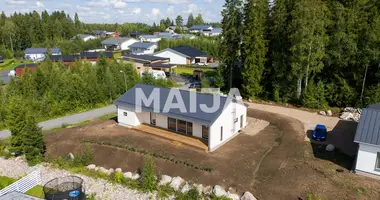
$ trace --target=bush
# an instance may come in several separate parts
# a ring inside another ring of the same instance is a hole
[[[119,184],[121,184],[122,183],[124,178],[123,173],[119,172],[115,172],[113,176],[114,181]]]
[[[93,153],[91,147],[90,148],[89,144],[84,144],[83,148],[81,152],[74,156],[74,165],[77,166],[85,166],[90,165],[93,159]]]
[[[201,195],[197,189],[195,188],[193,188],[187,192],[183,194],[177,194],[177,200],[196,200],[201,199]]]
[[[175,193],[174,189],[172,188],[167,184],[166,185],[162,185],[158,186],[157,191],[157,198],[160,199],[167,199],[167,198]]]
[[[155,165],[153,160],[151,156],[147,156],[145,159],[144,164],[141,175],[142,175],[140,184],[141,188],[144,192],[153,192],[156,188],[156,178],[154,172]]]

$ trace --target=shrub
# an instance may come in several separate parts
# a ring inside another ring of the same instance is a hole
[[[74,164],[77,166],[85,166],[90,165],[93,159],[93,153],[89,144],[84,144],[82,151],[76,155],[75,154],[74,160]]]
[[[175,193],[173,188],[171,188],[167,183],[166,185],[162,185],[158,186],[157,191],[157,198],[160,199],[166,199],[170,196],[175,194],[173,193]]]
[[[201,199],[201,195],[197,189],[193,188],[191,189],[187,192],[181,195],[182,194],[177,194],[177,200],[196,200]]]
[[[114,181],[119,184],[121,184],[122,183],[124,178],[123,173],[119,172],[115,172],[113,176]]]
[[[142,190],[145,192],[151,192],[155,190],[156,188],[156,178],[154,172],[155,165],[153,160],[151,156],[147,156],[144,161],[144,165],[141,172],[142,174],[140,185]]]

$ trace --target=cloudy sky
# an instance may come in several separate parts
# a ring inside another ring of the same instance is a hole
[[[203,19],[207,22],[219,22],[221,18],[220,12],[224,3],[224,0],[41,0],[37,1],[33,0],[0,0],[0,10],[4,11],[7,15],[14,13],[15,11],[23,13],[35,10],[40,12],[44,10],[51,12],[55,10],[63,10],[68,13],[73,17],[75,12],[77,12],[81,20],[87,23],[110,23],[139,22],[151,24],[158,21],[163,18],[169,17],[173,19],[178,15],[182,15],[185,20],[187,20],[188,14],[192,12],[195,17],[198,13],[202,13]]]

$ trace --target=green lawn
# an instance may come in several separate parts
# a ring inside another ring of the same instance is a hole
[[[0,176],[0,189],[2,189],[6,187],[16,181],[15,179],[3,176]]]
[[[122,52],[120,51],[116,52],[114,52],[114,59],[117,59],[121,57]]]
[[[25,193],[25,194],[36,197],[44,199],[42,198],[44,198],[43,187],[44,186],[38,185],[34,187]]]
[[[214,71],[216,70],[212,69],[202,69],[192,68],[178,67],[180,68],[175,68],[174,70],[176,74],[183,75],[193,75],[193,71],[197,69],[198,70],[202,70],[205,74],[205,75],[209,77],[213,75],[214,75]]]
[[[0,70],[5,70],[12,69],[16,67],[21,64],[22,61],[17,59],[6,59],[5,58],[4,63],[0,64]],[[32,63],[32,61],[26,60],[24,60],[23,63],[28,64]]]

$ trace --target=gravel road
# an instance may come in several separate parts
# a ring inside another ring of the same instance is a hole
[[[30,172],[38,168],[41,170],[41,175],[42,185],[55,178],[68,176],[72,175],[81,177],[84,181],[85,190],[87,194],[96,194],[95,199],[107,199],[111,200],[116,199],[128,199],[139,200],[156,199],[154,194],[147,194],[141,193],[137,191],[129,189],[120,185],[110,183],[103,179],[96,179],[86,176],[78,174],[72,174],[66,171],[52,168],[46,166],[38,165],[33,167],[29,167],[26,162],[21,160],[9,159],[0,158],[0,175],[6,176],[14,178],[19,178],[26,175]]]
[[[109,106],[81,113],[54,119],[39,123],[39,125],[43,130],[47,130],[55,128],[60,127],[64,124],[73,124],[81,122],[87,120],[91,120],[91,119],[105,115],[116,112],[116,108],[113,104]],[[11,134],[9,130],[2,130],[4,131],[0,131],[0,139],[3,138],[9,137]]]

